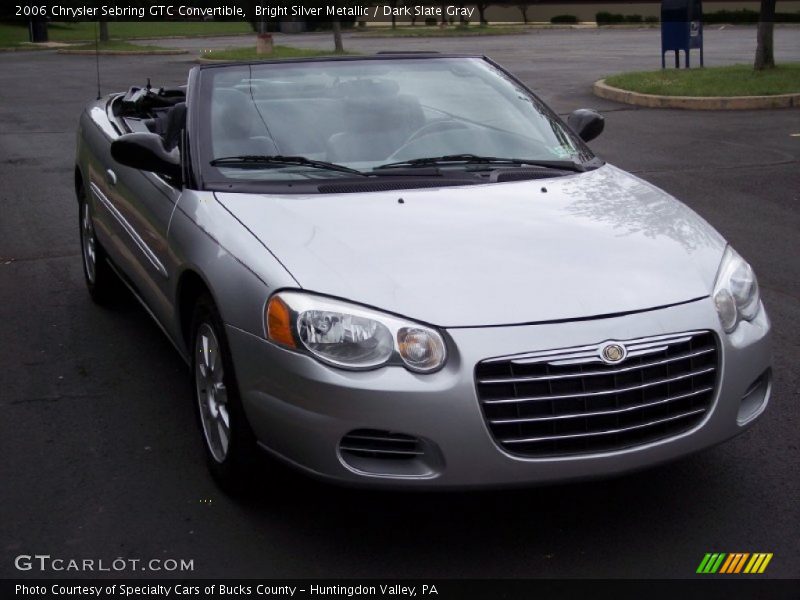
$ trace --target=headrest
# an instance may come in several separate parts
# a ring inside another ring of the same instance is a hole
[[[335,89],[335,93],[340,96],[347,98],[366,98],[387,97],[396,96],[399,92],[399,86],[396,81],[383,79],[358,79],[339,83]]]
[[[215,127],[224,127],[227,137],[247,137],[253,135],[255,129],[260,121],[258,110],[249,96],[236,89],[214,89],[212,97],[212,122]]]

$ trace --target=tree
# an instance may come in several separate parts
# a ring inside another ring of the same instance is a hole
[[[108,25],[107,21],[101,20],[99,23],[99,40],[102,42],[109,42],[109,36]]]
[[[362,0],[333,0],[328,6],[333,11],[327,10],[323,10],[326,16],[330,16],[330,21],[325,17],[323,25],[326,29],[329,22],[333,33],[335,53],[344,53],[342,30],[342,17],[345,17],[345,22],[348,27],[352,26],[355,20],[356,13],[355,8],[366,4]]]
[[[476,7],[479,13],[479,17],[480,25],[488,25],[488,22],[485,17],[485,13],[486,9],[490,6],[490,3],[482,3],[478,2],[480,3],[476,3]]]
[[[407,7],[411,10],[410,18],[410,22],[412,27],[416,25],[417,16],[416,11],[416,7],[420,5],[420,2],[417,0],[404,0],[403,5]]]
[[[459,23],[462,25],[467,25],[468,23],[463,10],[465,6],[463,2],[459,4]]]
[[[776,0],[761,0],[760,13],[757,34],[757,45],[754,66],[754,70],[763,70],[775,67],[774,54],[773,37]]]
[[[529,2],[523,2],[517,2],[517,6],[520,11],[523,19],[524,24],[528,24],[528,14],[527,14],[529,6]]]
[[[337,17],[332,20],[332,27],[334,40],[335,52],[338,53],[343,53],[344,51],[343,43],[342,38],[341,23],[340,18]]]

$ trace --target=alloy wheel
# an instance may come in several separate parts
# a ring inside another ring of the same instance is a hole
[[[82,207],[81,224],[82,251],[86,275],[90,283],[94,284],[96,279],[96,242],[94,229],[90,213],[90,208],[88,202],[84,202]]]
[[[221,463],[227,458],[231,437],[231,431],[227,389],[225,385],[223,363],[218,338],[212,326],[204,321],[198,329],[195,341],[195,377],[197,398],[202,426],[207,446],[215,461]]]

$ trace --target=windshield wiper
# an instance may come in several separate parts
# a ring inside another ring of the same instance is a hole
[[[301,156],[261,155],[242,155],[238,156],[234,156],[215,158],[209,163],[213,166],[217,166],[222,165],[232,167],[240,167],[245,168],[255,165],[263,165],[286,166],[296,165],[341,172],[361,176],[366,176],[366,174],[358,170],[334,163],[316,160]]]
[[[437,165],[442,165],[450,163],[455,164],[517,165],[528,165],[581,172],[586,170],[583,165],[574,161],[564,160],[544,160],[517,158],[508,158],[488,156],[482,156],[471,154],[456,154],[434,157],[419,158],[389,163],[377,166],[374,170]]]

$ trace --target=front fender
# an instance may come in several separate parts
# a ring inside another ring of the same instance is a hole
[[[276,258],[234,217],[216,200],[212,192],[184,190],[171,220],[168,235],[170,248],[169,259],[172,263],[171,295],[175,308],[175,317],[171,325],[175,339],[185,345],[182,327],[179,299],[181,280],[189,271],[201,278],[210,292],[225,323],[258,336],[263,336],[263,312],[266,299],[273,290],[287,286],[297,287],[297,283]]]

